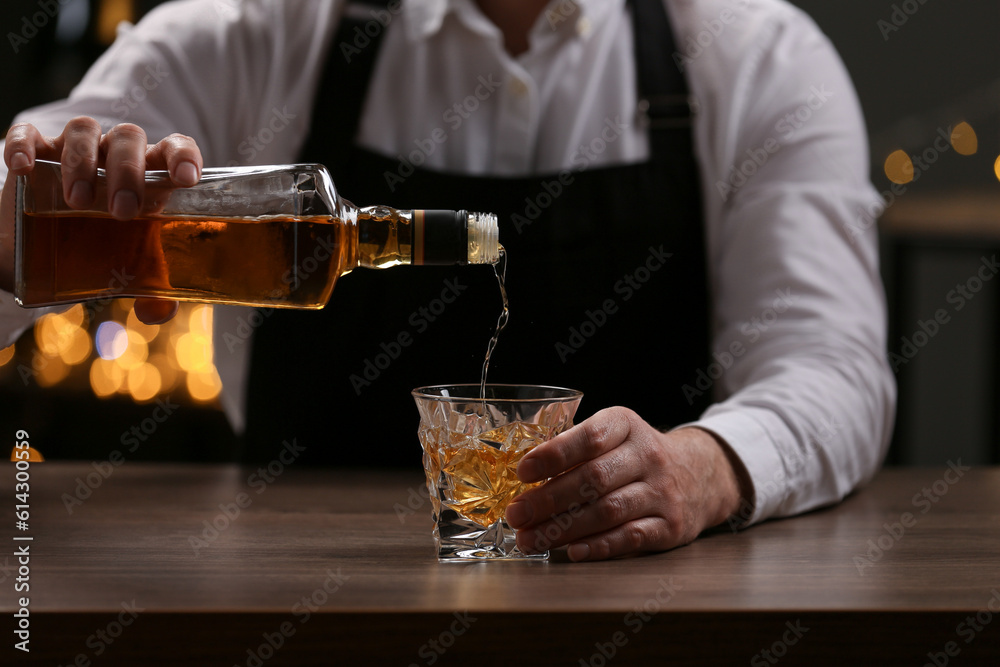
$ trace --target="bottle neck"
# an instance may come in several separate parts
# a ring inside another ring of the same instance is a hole
[[[355,266],[373,268],[386,268],[402,264],[423,265],[447,265],[472,263],[493,264],[499,259],[499,247],[495,215],[443,210],[398,210],[383,205],[359,208],[347,204],[345,211],[357,227],[356,255],[357,259]]]

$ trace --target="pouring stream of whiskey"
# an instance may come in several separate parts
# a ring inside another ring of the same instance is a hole
[[[493,267],[498,283],[502,300],[502,311],[498,319],[495,332],[489,342],[482,370],[480,394],[481,401],[485,402],[485,392],[487,375],[490,359],[498,340],[500,333],[506,326],[509,318],[509,307],[505,283],[507,264],[507,253],[501,244],[499,250],[499,259]]]

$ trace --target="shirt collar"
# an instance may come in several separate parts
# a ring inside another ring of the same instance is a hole
[[[453,10],[453,0],[410,0],[404,4],[404,9],[407,13],[407,22],[409,37],[413,39],[426,38],[440,29],[446,14]]]
[[[499,34],[498,29],[482,14],[474,0],[406,0],[405,8],[408,13],[408,36],[413,40],[426,39],[440,30],[446,16],[452,12],[470,28],[485,35],[494,36]],[[593,25],[600,21],[615,7],[620,6],[622,2],[613,2],[606,0],[552,0],[539,18],[539,23],[546,23],[557,29],[559,24],[576,26],[581,20]],[[579,31],[582,38],[586,37],[589,31]]]

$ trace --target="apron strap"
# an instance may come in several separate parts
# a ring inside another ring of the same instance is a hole
[[[650,156],[652,161],[662,164],[680,154],[694,154],[693,138],[691,132],[692,120],[696,107],[690,95],[686,79],[680,68],[674,65],[675,39],[663,0],[628,0],[633,22],[638,99],[636,117],[637,126],[648,128],[650,143]]]
[[[338,182],[339,171],[348,167],[341,159],[330,163],[330,156],[347,156],[354,145],[371,78],[384,36],[392,19],[388,7],[394,0],[351,0],[345,6],[318,85],[314,105],[310,132],[300,155],[300,161],[322,163],[331,171],[334,182]],[[390,16],[386,24],[378,20],[378,16]]]

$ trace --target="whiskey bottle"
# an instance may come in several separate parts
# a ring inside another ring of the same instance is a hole
[[[204,169],[200,183],[187,188],[173,186],[166,171],[146,172],[142,211],[135,220],[119,221],[108,214],[105,173],[99,169],[95,200],[100,205],[85,211],[72,209],[64,202],[60,163],[37,160],[32,173],[17,178],[15,297],[20,306],[31,307],[116,297],[159,297],[186,301],[318,310],[326,304],[339,277],[359,267],[382,268],[411,264],[497,264],[500,252],[495,214],[436,210],[399,210],[385,206],[358,207],[338,195],[328,171],[322,165],[310,164]]]

